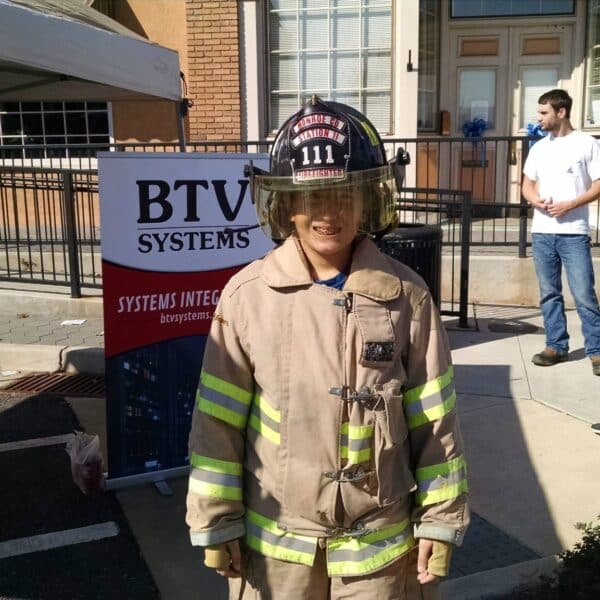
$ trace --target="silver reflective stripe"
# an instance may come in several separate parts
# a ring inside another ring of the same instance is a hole
[[[438,392],[414,402],[406,404],[404,405],[406,417],[414,416],[422,413],[441,404],[454,393],[454,384],[452,383]]]
[[[235,400],[228,396],[205,386],[206,385],[201,384],[198,392],[200,397],[217,405],[228,409],[246,418],[248,410],[248,406],[240,402]]]
[[[279,434],[279,423],[270,418],[257,404],[253,404],[251,412],[263,423],[268,427]]]
[[[409,540],[412,535],[411,528],[407,527],[405,531],[388,539],[380,540],[370,543],[360,550],[337,550],[329,551],[328,556],[328,563],[351,562],[361,562],[374,556],[387,549],[403,543]]]
[[[418,481],[419,492],[429,492],[450,485],[458,483],[466,478],[466,471],[464,466],[457,471],[452,472],[446,475],[439,475],[433,478]]]
[[[220,485],[232,487],[241,488],[242,484],[242,480],[241,476],[221,473],[197,468],[192,468],[191,477],[197,480]]]
[[[262,528],[248,519],[246,522],[246,527],[247,535],[252,535],[267,543],[280,548],[284,548],[309,554],[315,553],[315,545],[304,541],[294,537],[285,535],[279,536]]]
[[[349,451],[354,452],[370,448],[371,444],[371,438],[365,438],[363,439],[354,439],[350,440],[348,445]]]

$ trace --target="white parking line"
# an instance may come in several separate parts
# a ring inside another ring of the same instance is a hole
[[[119,527],[115,522],[111,521],[74,529],[66,530],[0,542],[0,559],[12,557],[71,545],[88,542],[115,536],[119,533]]]
[[[65,444],[73,438],[73,434],[66,434],[64,435],[52,436],[41,438],[37,438],[5,443],[0,444],[0,453],[3,452],[18,450],[36,447]]]

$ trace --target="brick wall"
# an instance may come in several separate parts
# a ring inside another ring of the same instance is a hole
[[[194,104],[189,113],[189,141],[210,140],[239,140],[241,135],[240,92],[240,63],[238,4],[237,0],[186,0],[186,9],[188,48],[188,70],[186,77],[188,84],[188,96],[193,100]]]

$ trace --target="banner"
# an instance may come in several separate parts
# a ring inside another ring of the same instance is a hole
[[[260,168],[269,169],[266,155],[190,153],[100,153],[99,162],[107,405],[108,471],[110,479],[184,466],[188,463],[187,442],[205,341],[222,288],[231,276],[245,264],[264,255],[273,245],[259,229],[243,169],[251,160]]]

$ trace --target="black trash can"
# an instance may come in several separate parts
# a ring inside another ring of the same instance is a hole
[[[410,267],[424,279],[429,288],[436,305],[440,306],[441,278],[441,262],[442,228],[437,226],[411,223],[401,223],[396,229],[382,237],[378,243],[381,251]]]

